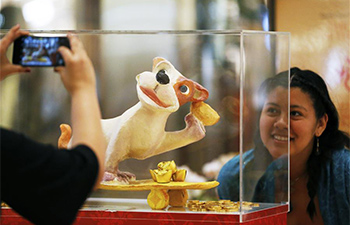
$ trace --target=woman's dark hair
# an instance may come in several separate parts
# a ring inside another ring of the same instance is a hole
[[[327,87],[323,79],[317,74],[309,70],[302,70],[296,67],[290,69],[290,79],[288,79],[288,71],[282,72],[273,77],[266,80],[261,86],[258,93],[264,93],[261,95],[264,99],[272,90],[279,86],[288,88],[288,82],[290,82],[290,88],[300,88],[305,93],[309,95],[312,100],[317,119],[322,118],[326,113],[328,117],[328,121],[325,130],[319,138],[319,151],[317,154],[317,139],[315,136],[312,153],[307,162],[307,170],[309,177],[307,185],[308,193],[310,201],[307,207],[307,212],[312,220],[316,212],[314,198],[317,192],[321,170],[319,168],[329,161],[332,151],[346,147],[349,148],[350,139],[348,134],[339,130],[339,116],[336,108],[329,95]],[[255,140],[257,150],[265,148],[262,143],[259,130],[258,131]]]
[[[312,153],[309,158],[307,163],[307,167],[309,178],[307,185],[308,192],[310,199],[310,201],[307,207],[307,211],[311,220],[316,212],[314,200],[318,187],[320,174],[320,166],[324,165],[329,159],[333,150],[344,148],[344,146],[349,147],[350,138],[346,133],[339,130],[339,116],[336,108],[329,95],[327,87],[323,79],[317,74],[309,70],[301,70],[298,68],[292,68],[290,71],[291,81],[290,88],[297,87],[305,93],[309,95],[312,100],[317,119],[322,118],[326,113],[328,117],[328,121],[325,130],[319,138],[319,150],[317,154],[317,139],[315,136]]]

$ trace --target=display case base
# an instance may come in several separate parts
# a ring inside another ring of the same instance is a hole
[[[287,219],[288,205],[281,205],[243,214],[235,213],[192,212],[184,211],[164,211],[152,210],[146,211],[112,210],[81,209],[78,213],[77,218],[74,225],[112,224],[135,225],[165,224],[174,225],[198,225],[202,224],[207,225],[234,225],[238,224],[249,225],[267,224],[282,225],[287,224]],[[26,224],[32,224],[9,208],[2,208],[0,221],[2,225],[11,224]],[[242,216],[242,222],[240,222],[240,216]]]

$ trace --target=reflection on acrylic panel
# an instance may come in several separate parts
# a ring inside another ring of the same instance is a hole
[[[198,182],[215,179],[221,166],[234,155],[244,152],[254,147],[254,137],[257,130],[258,114],[256,99],[258,88],[265,79],[288,68],[289,35],[285,33],[236,31],[151,31],[147,32],[125,31],[100,31],[75,32],[83,42],[94,64],[98,82],[97,86],[103,119],[117,118],[130,108],[137,107],[141,93],[148,94],[147,101],[151,100],[171,106],[173,99],[179,102],[175,111],[169,114],[167,119],[155,118],[138,121],[140,127],[145,130],[144,134],[138,133],[131,138],[142,140],[132,142],[146,146],[149,142],[161,144],[160,134],[186,130],[186,124],[192,123],[188,116],[191,104],[196,98],[203,101],[219,114],[220,120],[214,125],[205,127],[205,133],[187,143],[179,143],[193,136],[184,133],[183,138],[174,138],[172,143],[168,144],[168,151],[151,157],[153,147],[146,148],[141,157],[134,155],[118,164],[118,170],[132,172],[139,179],[150,179],[149,169],[154,167],[161,161],[175,160],[179,168],[187,168],[189,181]],[[69,111],[69,98],[57,75],[51,75],[52,69],[37,68],[28,76],[15,80],[6,81],[3,86],[19,85],[18,102],[8,107],[8,102],[2,102],[1,110],[10,109],[13,116],[6,122],[14,129],[28,134],[38,140],[56,145],[60,134],[59,125],[63,123],[70,124]],[[187,84],[187,88],[180,85],[177,90],[185,95],[193,91],[192,99],[188,102],[177,96],[168,93],[167,85],[177,86],[173,83],[174,74],[180,74],[184,77],[181,84]],[[144,198],[148,195],[144,192],[118,192],[99,190],[92,195],[96,197],[121,197]],[[190,198],[217,199],[215,188],[205,192],[196,190],[189,192]],[[137,83],[142,74],[148,74],[147,82],[160,84],[142,90]],[[153,60],[157,57],[162,57],[172,64],[164,63],[164,68],[153,67]],[[244,200],[250,201],[252,194],[250,190],[243,195]],[[204,88],[208,92],[206,97],[199,99]],[[120,123],[110,123],[117,131]],[[201,126],[194,126],[196,131],[204,131]],[[169,77],[169,84],[165,76],[161,70]],[[162,127],[158,127],[159,121],[163,121]],[[176,68],[176,72],[171,72],[170,68]],[[159,97],[156,91],[165,95]],[[2,94],[7,89],[3,87]],[[110,165],[115,168],[115,163]],[[203,88],[192,88],[198,86]]]

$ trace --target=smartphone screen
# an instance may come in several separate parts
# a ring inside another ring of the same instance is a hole
[[[64,61],[61,55],[57,51],[60,46],[65,46],[70,48],[69,41],[66,37],[48,37],[26,36],[21,36],[15,40],[14,44],[13,53],[13,64],[16,64],[24,66],[37,67],[47,67],[64,66]]]

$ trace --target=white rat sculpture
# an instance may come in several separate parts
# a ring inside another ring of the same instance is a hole
[[[178,110],[180,106],[188,102],[198,102],[206,100],[209,94],[207,90],[197,83],[185,77],[179,72],[174,67],[170,62],[165,59],[160,57],[153,58],[153,67],[152,72],[144,72],[136,76],[137,84],[137,91],[139,102],[119,116],[111,119],[105,119],[101,121],[104,134],[108,144],[106,152],[104,181],[115,180],[124,183],[136,178],[135,175],[128,172],[123,172],[118,170],[118,164],[122,161],[129,158],[143,159],[185,146],[201,139],[205,136],[205,129],[202,123],[191,113],[187,114],[185,118],[186,126],[183,130],[170,132],[165,131],[166,122],[170,114]],[[64,124],[60,126],[62,134],[59,140],[59,148],[70,148],[71,130],[69,125]]]

